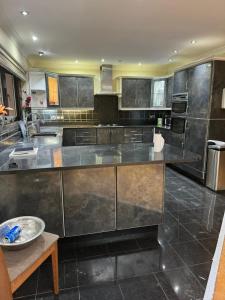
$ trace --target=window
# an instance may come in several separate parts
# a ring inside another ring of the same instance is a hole
[[[161,107],[165,106],[165,80],[154,80],[153,83],[152,101],[153,107]]]

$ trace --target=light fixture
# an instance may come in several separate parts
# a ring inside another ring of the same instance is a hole
[[[20,12],[23,16],[28,16],[29,14],[29,12],[24,10]]]
[[[33,34],[32,39],[33,41],[37,41],[38,39],[38,37],[34,35]]]
[[[173,51],[175,55],[176,53],[177,55],[178,51],[176,49]]]
[[[192,44],[196,44],[196,40],[192,40],[191,43]]]
[[[101,60],[102,63],[106,61],[105,60],[103,57]]]
[[[43,56],[44,54],[44,52],[42,51],[40,51],[38,52],[39,56]]]
[[[142,66],[142,63],[140,62],[137,64],[140,66]]]
[[[78,64],[80,62],[77,60],[75,60],[75,63]]]
[[[172,62],[173,61],[172,58],[169,58],[169,62]]]

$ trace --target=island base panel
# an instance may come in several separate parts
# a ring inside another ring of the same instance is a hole
[[[117,229],[122,229],[140,227],[152,225],[156,225],[162,223],[163,209],[164,185],[164,164],[149,164],[147,165],[140,165],[118,166],[117,169]]]

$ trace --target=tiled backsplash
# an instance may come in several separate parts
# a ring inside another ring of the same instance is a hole
[[[89,123],[97,124],[98,122],[97,114],[92,110],[82,110],[64,109],[58,108],[60,109],[32,109],[32,114],[36,114],[38,117],[46,122],[51,123],[65,122],[65,123],[69,122],[78,123],[86,123],[91,124]]]
[[[99,120],[98,115],[94,110],[82,110],[64,109],[60,108],[56,109],[39,109],[35,108],[37,109],[32,109],[32,113],[35,114],[46,123],[71,123],[69,122],[80,124],[100,124]],[[154,121],[157,117],[166,115],[168,113],[164,111],[119,111],[119,124],[154,124]]]

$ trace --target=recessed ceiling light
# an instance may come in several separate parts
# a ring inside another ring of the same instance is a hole
[[[175,55],[176,54],[179,52],[176,50],[173,51]]]
[[[24,10],[20,12],[23,16],[28,16],[29,14],[29,12]]]
[[[192,40],[191,43],[192,44],[196,44],[196,40]]]
[[[43,56],[44,54],[44,52],[42,51],[40,51],[38,52],[39,56]]]
[[[34,35],[33,34],[32,39],[33,41],[37,41],[38,39],[38,37]]]
[[[142,63],[140,62],[137,64],[140,66],[142,66]]]
[[[105,62],[105,59],[103,58],[102,57],[101,62]]]
[[[75,63],[78,64],[80,62],[77,60],[75,60]]]
[[[171,57],[169,60],[169,62],[172,62],[173,61]]]

